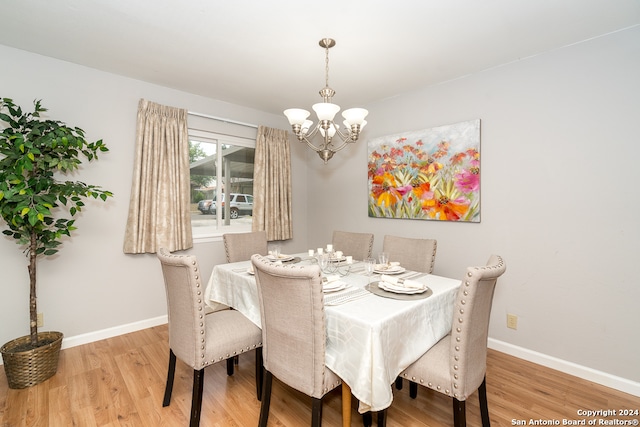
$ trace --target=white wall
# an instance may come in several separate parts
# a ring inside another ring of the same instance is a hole
[[[634,276],[640,253],[639,198],[638,193],[640,149],[637,124],[640,119],[640,27],[623,31],[370,105],[364,141],[336,156],[327,167],[315,160],[309,175],[309,191],[318,197],[310,200],[310,223],[326,223],[337,229],[375,232],[374,252],[380,251],[385,233],[438,239],[435,274],[460,278],[465,266],[484,264],[491,252],[504,256],[508,270],[497,286],[490,327],[491,340],[531,351],[635,382],[634,387],[640,391],[640,331],[640,284]],[[477,224],[367,218],[366,139],[464,121],[481,118],[482,222]],[[310,229],[309,243],[321,243],[331,237],[327,229]],[[506,313],[519,316],[518,330],[506,329]]]
[[[285,118],[165,88],[10,48],[0,45],[0,97],[12,98],[26,110],[31,109],[33,99],[41,99],[50,117],[84,129],[91,140],[103,139],[110,149],[98,162],[86,164],[76,178],[111,190],[116,195],[106,203],[90,202],[76,222],[79,231],[73,238],[65,242],[55,259],[40,259],[38,263],[38,309],[44,313],[45,330],[60,330],[69,338],[90,334],[88,338],[105,336],[95,332],[111,328],[105,335],[134,327],[138,321],[141,327],[160,321],[166,314],[164,287],[158,262],[154,255],[124,255],[122,249],[130,192],[134,152],[137,106],[140,98],[197,112],[244,122],[283,128],[288,125]],[[13,240],[0,234],[0,293],[0,344],[16,337],[28,334],[28,287],[27,260]],[[190,251],[198,255],[204,275],[208,277],[214,264],[224,261],[224,249],[220,241],[199,245]],[[298,194],[306,184],[306,173],[300,160],[294,162],[294,188]],[[296,217],[294,233],[305,239],[304,204],[294,213]],[[294,160],[307,154],[300,148],[293,153]],[[299,247],[307,248],[303,241]]]

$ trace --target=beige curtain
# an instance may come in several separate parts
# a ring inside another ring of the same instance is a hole
[[[190,183],[187,110],[165,106],[141,99],[138,107],[135,162],[128,217],[125,233],[124,253],[155,253],[159,247],[164,247],[171,251],[186,249],[192,247],[192,240],[189,204],[190,198]]]
[[[259,126],[256,144],[254,167],[254,192],[253,231],[266,230],[268,241],[279,240],[293,239],[291,209],[291,161],[288,131]]]

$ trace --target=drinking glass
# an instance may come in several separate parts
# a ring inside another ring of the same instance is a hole
[[[388,253],[384,252],[381,252],[379,255],[379,259],[380,265],[381,263],[383,267],[388,265],[389,260],[389,256]]]
[[[281,251],[281,249],[279,245],[274,245],[272,249],[272,255],[277,261],[280,257]]]
[[[371,277],[374,271],[376,262],[375,258],[366,258],[364,261],[365,267],[365,271],[366,271],[369,278],[369,284],[371,281]]]
[[[321,269],[324,273],[327,268],[329,261],[329,256],[326,254],[319,254],[318,257],[318,263]]]

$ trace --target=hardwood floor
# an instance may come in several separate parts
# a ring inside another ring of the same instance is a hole
[[[58,374],[45,382],[25,390],[9,390],[3,368],[0,377],[0,426],[136,426],[187,426],[191,402],[192,370],[178,361],[171,405],[165,408],[161,405],[164,389],[168,360],[168,333],[165,325],[61,351]],[[488,360],[487,387],[492,426],[511,426],[523,419],[528,426],[531,420],[557,420],[562,426],[562,419],[594,421],[599,417],[580,416],[577,410],[623,409],[640,410],[640,398],[630,395],[490,350]],[[255,397],[254,372],[254,353],[240,356],[240,363],[232,377],[226,376],[226,363],[218,363],[206,369],[201,423],[202,427],[257,426],[260,406]],[[391,427],[452,426],[452,404],[449,398],[421,387],[416,400],[409,398],[409,388],[406,382],[402,390],[394,390],[394,402],[388,410],[387,426]],[[309,398],[274,380],[269,426],[310,426],[311,402]],[[341,426],[341,398],[339,387],[324,398],[323,426]],[[477,393],[467,400],[467,426],[472,427],[481,426]],[[352,410],[352,426],[362,426],[354,398]],[[617,416],[606,419],[640,419],[640,416],[625,417]]]

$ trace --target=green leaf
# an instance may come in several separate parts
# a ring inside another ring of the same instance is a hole
[[[31,211],[28,216],[28,221],[31,226],[34,226],[39,222],[38,215],[35,211]]]

